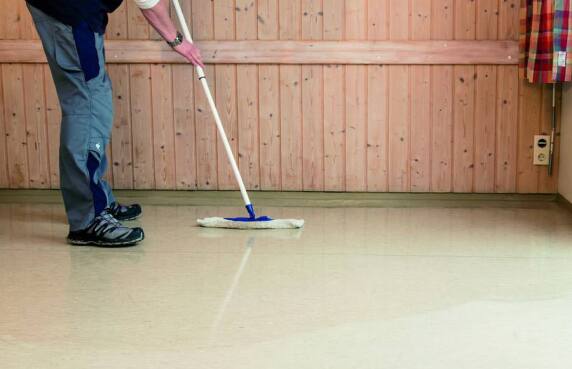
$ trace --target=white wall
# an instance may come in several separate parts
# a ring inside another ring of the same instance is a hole
[[[559,192],[572,203],[572,84],[569,83],[564,85],[562,120],[561,135],[561,161],[559,183]]]

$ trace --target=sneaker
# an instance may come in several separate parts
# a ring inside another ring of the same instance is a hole
[[[135,245],[144,239],[144,233],[142,228],[133,228],[125,227],[106,210],[97,217],[94,220],[90,226],[83,230],[79,231],[70,232],[67,238],[68,243],[79,246],[88,246],[107,247],[111,248],[116,247],[126,247]]]
[[[109,213],[115,218],[120,221],[127,221],[134,220],[142,214],[142,210],[140,205],[136,204],[131,205],[127,206],[119,204],[118,202],[113,202],[108,209]]]

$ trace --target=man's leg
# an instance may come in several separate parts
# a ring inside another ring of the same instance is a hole
[[[108,224],[115,219],[103,219],[103,224],[93,224],[102,221],[99,217],[105,214],[108,207],[114,200],[109,186],[102,179],[106,169],[105,149],[109,141],[112,125],[113,115],[111,83],[105,70],[103,44],[103,36],[92,32],[86,23],[72,27],[63,24],[30,6],[29,7],[45,50],[57,91],[62,111],[62,122],[60,140],[60,173],[62,193],[70,227],[70,234],[79,235],[79,231],[89,231],[84,235],[92,241],[83,244],[96,244],[100,238],[104,238],[101,245],[111,246],[115,238],[122,238],[119,243],[131,240],[129,229],[117,224]]]

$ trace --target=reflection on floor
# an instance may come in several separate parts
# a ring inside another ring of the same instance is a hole
[[[194,226],[196,217],[241,214],[238,208],[147,206],[142,222],[148,236],[142,247],[120,250],[69,247],[63,242],[67,229],[61,205],[0,205],[0,365],[3,369],[168,368],[293,368],[401,368],[475,368],[571,368],[572,357],[572,214],[551,203],[545,209],[493,208],[457,209],[267,208],[260,212],[277,217],[304,217],[307,225],[303,231],[237,231],[200,229]]]

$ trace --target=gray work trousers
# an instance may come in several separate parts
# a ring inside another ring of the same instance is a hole
[[[87,24],[83,23],[73,27],[62,23],[28,4],[29,9],[42,42],[56,88],[62,112],[59,158],[61,190],[71,231],[83,230],[92,222],[94,218],[115,201],[109,184],[102,179],[107,168],[107,161],[105,150],[109,142],[113,121],[113,107],[111,82],[105,68],[103,35],[92,32]]]

